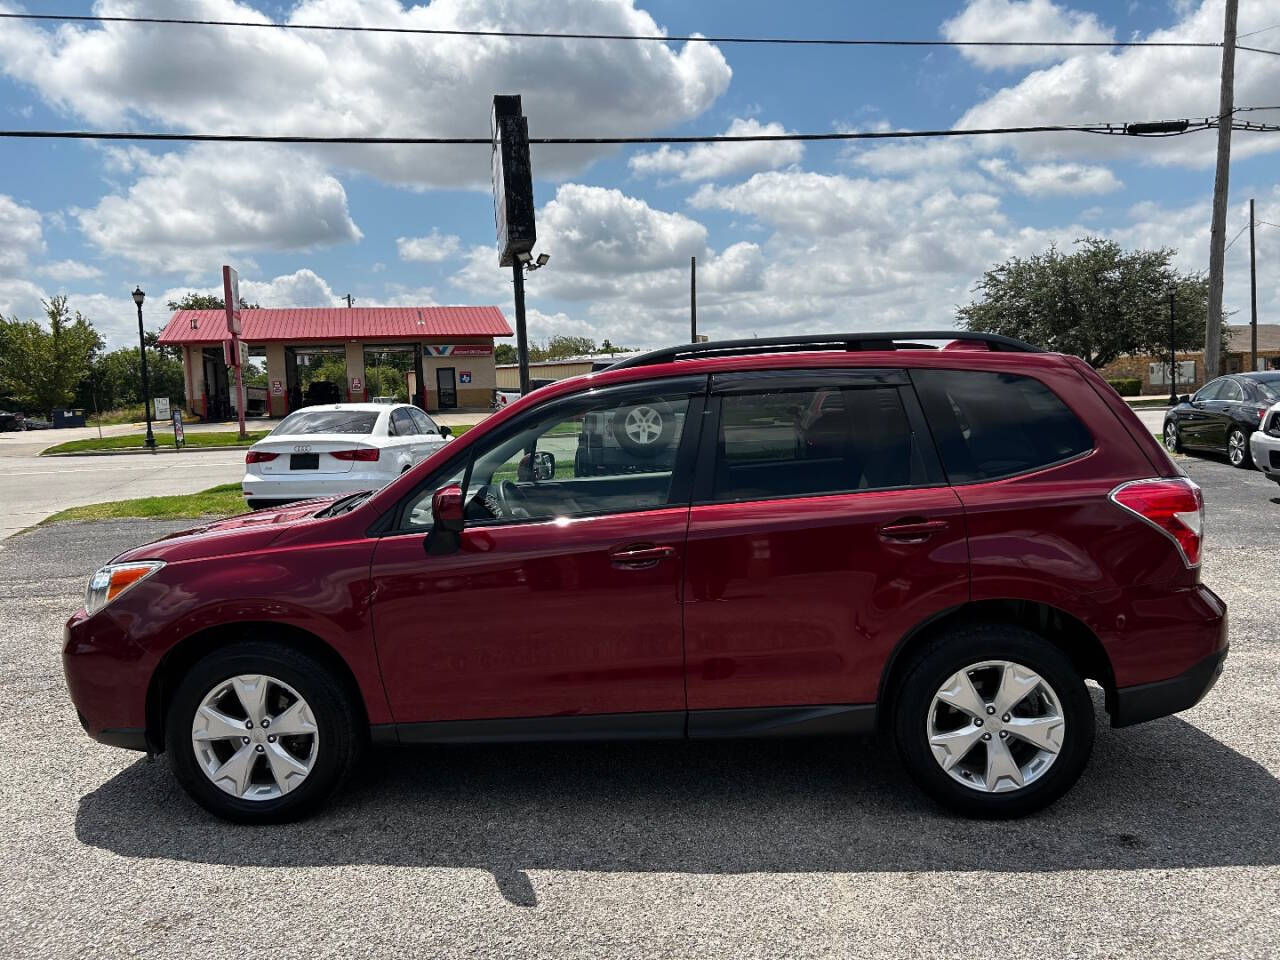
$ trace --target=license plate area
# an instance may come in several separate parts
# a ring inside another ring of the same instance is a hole
[[[296,453],[290,455],[290,470],[318,470],[319,464],[319,454],[315,453]]]

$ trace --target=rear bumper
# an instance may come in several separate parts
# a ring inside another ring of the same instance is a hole
[[[1113,727],[1123,727],[1170,715],[1193,707],[1213,688],[1222,672],[1228,649],[1225,647],[1200,661],[1179,675],[1162,681],[1116,689],[1111,711],[1111,723]]]
[[[377,490],[396,478],[397,474],[369,471],[353,471],[344,473],[287,475],[281,476],[259,475],[247,472],[242,481],[242,492],[250,507],[278,505],[303,500],[335,497],[370,490]]]
[[[1280,483],[1280,437],[1274,437],[1259,430],[1252,433],[1250,439],[1250,449],[1253,461],[1256,467],[1265,474],[1268,478]]]

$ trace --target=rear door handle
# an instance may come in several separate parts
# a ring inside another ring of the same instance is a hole
[[[660,546],[649,543],[637,543],[615,548],[609,552],[612,565],[626,569],[643,569],[653,567],[661,560],[675,557],[677,552],[674,547],[667,545]]]
[[[936,533],[949,528],[949,522],[944,520],[929,520],[913,518],[905,518],[888,524],[882,525],[879,529],[879,533],[882,538],[906,542],[922,542]]]

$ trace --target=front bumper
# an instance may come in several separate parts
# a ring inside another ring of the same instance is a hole
[[[1193,707],[1213,688],[1222,672],[1228,648],[1224,647],[1175,677],[1151,683],[1116,689],[1111,712],[1112,727],[1124,727],[1170,715]]]
[[[1256,430],[1250,436],[1250,450],[1255,466],[1269,478],[1280,484],[1280,437],[1270,435],[1260,430]]]
[[[64,630],[63,665],[68,691],[82,726],[93,739],[108,745],[140,750],[157,750],[158,746],[148,744],[145,736],[147,688],[156,660],[130,639],[108,610],[89,618],[82,608],[68,621]]]

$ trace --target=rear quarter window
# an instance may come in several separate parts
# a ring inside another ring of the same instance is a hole
[[[1093,438],[1082,422],[1051,389],[1033,377],[999,372],[946,370],[914,370],[910,372],[950,483],[970,483],[1015,475],[1071,459],[1093,449]]]

